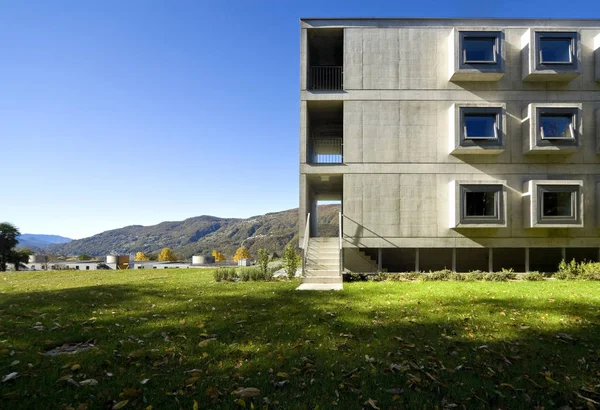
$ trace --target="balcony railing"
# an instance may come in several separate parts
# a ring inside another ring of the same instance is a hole
[[[310,84],[309,88],[313,90],[343,90],[343,66],[310,66]]]
[[[309,162],[315,164],[343,164],[343,138],[339,137],[334,138],[312,138],[310,142],[309,157]]]

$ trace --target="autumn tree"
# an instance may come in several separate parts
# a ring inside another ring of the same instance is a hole
[[[245,246],[240,246],[237,250],[234,256],[234,262],[237,262],[242,259],[251,259],[251,256],[248,250]]]
[[[0,271],[5,272],[7,267],[7,263],[10,263],[9,258],[13,256],[12,253],[18,242],[17,238],[20,234],[19,230],[14,225],[5,222],[0,224]]]
[[[212,251],[212,255],[215,259],[215,262],[218,262],[225,261],[225,255],[219,251],[215,250]]]
[[[135,255],[134,260],[137,261],[147,261],[150,259],[142,252],[137,252]]]
[[[173,262],[177,260],[177,259],[174,253],[168,248],[163,248],[160,253],[158,257],[158,261],[164,261]]]

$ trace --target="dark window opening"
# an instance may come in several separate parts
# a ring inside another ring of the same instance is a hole
[[[466,192],[466,217],[497,217],[496,200],[497,192]]]
[[[464,131],[466,139],[497,139],[497,115],[490,113],[484,113],[480,114],[472,113],[465,113],[464,118]]]
[[[539,46],[540,52],[540,62],[543,64],[572,64],[572,48],[573,38],[563,38],[551,37],[549,38],[541,37]]]
[[[540,116],[540,126],[542,139],[570,139],[574,138],[573,124],[574,116],[571,114],[560,114],[542,113]]]
[[[545,217],[574,217],[573,200],[574,192],[543,192],[542,207],[542,215]]]
[[[496,63],[496,49],[497,37],[471,37],[465,36],[463,39],[463,62],[466,64],[479,64]]]

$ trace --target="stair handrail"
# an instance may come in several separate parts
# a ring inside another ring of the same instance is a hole
[[[343,271],[343,229],[342,222],[343,224],[342,216],[342,212],[339,212],[339,222],[338,220],[339,228],[339,272],[340,276],[342,275]]]
[[[310,228],[310,213],[308,213],[307,216],[304,234],[302,249],[303,247],[302,264],[302,275],[306,274],[305,273],[306,260],[307,258],[309,242]]]

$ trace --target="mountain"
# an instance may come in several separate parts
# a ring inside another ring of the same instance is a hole
[[[166,247],[170,248],[182,259],[189,259],[193,255],[210,255],[214,248],[222,252],[230,259],[236,249],[243,244],[255,256],[258,249],[264,248],[281,256],[285,247],[289,242],[298,247],[298,208],[284,211],[257,216],[245,219],[225,218],[210,216],[193,217],[182,221],[164,222],[151,226],[135,225],[103,232],[94,236],[50,247],[52,252],[72,256],[84,254],[95,256],[102,256],[110,254],[127,254],[139,252],[155,253]],[[340,207],[334,204],[318,206],[319,234],[325,236],[338,236],[338,214]]]
[[[39,249],[45,249],[53,245],[60,244],[68,243],[72,241],[72,239],[56,235],[32,234],[23,234],[17,237],[17,239],[19,242],[18,247],[22,248]]]

